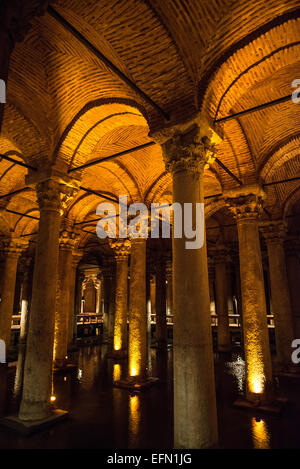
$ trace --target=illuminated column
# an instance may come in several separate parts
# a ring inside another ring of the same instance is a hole
[[[300,338],[300,297],[299,293],[300,277],[300,240],[297,238],[289,238],[285,241],[287,271],[289,287],[291,304],[293,316],[294,329],[295,333],[295,337]]]
[[[4,251],[6,255],[4,267],[3,278],[2,294],[0,306],[0,340],[4,340],[7,350],[9,348],[11,332],[11,324],[13,311],[15,292],[15,286],[18,260],[24,246],[24,241],[22,244],[22,239],[12,238],[4,241]]]
[[[243,326],[242,307],[241,290],[240,273],[239,258],[237,250],[233,246],[231,253],[231,257],[233,261],[234,284],[235,298],[235,303],[236,313],[239,314],[239,321],[241,332],[241,342],[243,342],[243,336],[242,332]]]
[[[130,252],[130,241],[126,239],[117,240],[111,241],[111,247],[114,249],[116,262],[116,280],[115,303],[114,337],[113,343],[114,353],[115,356],[123,356],[127,355],[127,326],[128,304],[128,259]]]
[[[166,268],[167,289],[167,315],[173,315],[173,294],[172,275],[172,261],[167,261]]]
[[[204,220],[200,219],[197,228],[197,236],[204,236],[204,243],[198,247],[188,249],[186,243],[192,239],[187,239],[184,229],[181,237],[173,237],[173,296],[174,318],[173,339],[174,361],[174,440],[175,448],[205,448],[214,446],[218,439],[213,354],[212,343],[207,259]],[[208,129],[207,123],[194,121],[190,126],[186,125],[183,129],[172,130],[174,136],[167,136],[167,131],[157,135],[157,142],[169,139],[162,144],[163,154],[167,170],[171,172],[173,181],[173,201],[183,208],[185,203],[191,204],[194,212],[194,220],[188,220],[195,230],[195,216],[196,204],[204,203],[204,194],[203,177],[204,169],[214,155],[214,145],[211,139],[219,140],[213,129]],[[174,225],[179,217],[174,213]],[[207,135],[211,136],[210,140]]]
[[[278,221],[261,223],[261,229],[267,245],[270,277],[272,309],[274,317],[276,346],[277,357],[279,364],[285,367],[291,365],[291,345],[294,335],[292,317],[292,313],[287,275],[285,255],[283,244],[285,233],[285,227],[283,222]]]
[[[101,278],[98,274],[97,281],[95,282],[96,294],[96,314],[98,314],[100,313],[101,301]]]
[[[25,360],[26,340],[28,331],[29,319],[30,304],[32,285],[32,260],[27,258],[22,260],[22,271],[23,279],[21,291],[21,313],[20,332],[18,348],[18,360],[16,370],[15,380],[14,385],[14,395],[19,397],[22,387]]]
[[[166,264],[164,256],[162,253],[158,253],[155,264],[156,278],[156,339],[158,348],[165,348],[167,344],[167,330],[166,307]]]
[[[156,281],[154,273],[152,273],[150,279],[150,289],[151,307],[151,314],[156,316]]]
[[[76,298],[77,293],[76,289],[76,285],[77,267],[83,255],[83,252],[77,251],[73,251],[72,256],[72,267],[70,275],[70,292],[69,303],[68,326],[68,344],[70,347],[76,337],[77,325],[77,313],[78,313],[76,305]]]
[[[129,315],[129,332],[128,353],[129,377],[136,381],[144,381],[147,377],[147,328],[146,305],[146,238],[136,238],[131,240],[130,282]]]
[[[103,301],[102,305],[103,309],[103,341],[108,343],[109,345],[113,346],[114,330],[114,322],[115,300],[114,276],[113,267],[113,263],[111,258],[104,258],[104,265],[102,269],[103,283]]]
[[[60,238],[58,278],[59,292],[59,298],[56,305],[55,322],[54,349],[54,362],[57,367],[61,367],[65,365],[69,340],[69,325],[70,297],[73,278],[72,263],[73,260],[72,255],[75,239],[75,234],[65,230],[61,234]]]
[[[112,348],[113,346],[114,327],[115,317],[115,306],[116,284],[116,266],[114,261],[112,257],[110,260],[111,268],[111,276],[109,294],[109,298],[108,321],[107,325],[108,335],[108,344],[110,344]]]
[[[246,369],[246,399],[251,402],[267,401],[271,398],[272,384],[272,369],[266,313],[266,304],[262,260],[258,227],[258,218],[264,194],[260,186],[246,186],[238,189],[226,192],[226,202],[229,207],[236,217],[239,243],[239,250],[240,272],[242,299],[243,328]]]
[[[150,263],[151,251],[147,247],[146,254],[146,306],[147,328],[147,343],[148,365],[148,371],[150,375],[152,372],[152,367],[151,348],[152,342],[151,309],[151,267]]]
[[[216,313],[215,298],[214,281],[215,277],[215,272],[213,260],[211,253],[210,252],[208,259],[208,266],[209,286],[210,306],[210,314],[215,317]]]
[[[58,275],[59,241],[59,237],[62,209],[74,193],[74,188],[61,183],[61,179],[50,179],[38,183],[36,189],[40,212],[39,230],[36,249],[31,306],[26,351],[22,400],[19,415],[20,420],[29,421],[44,419],[51,415],[50,398],[51,393],[55,311],[56,307],[56,295]]]
[[[227,352],[231,351],[231,339],[229,326],[228,307],[228,284],[227,271],[226,266],[228,262],[228,253],[226,248],[220,248],[215,251],[214,259],[215,267],[215,277],[216,299],[216,305],[218,321],[218,327],[217,331],[218,335],[218,352]]]

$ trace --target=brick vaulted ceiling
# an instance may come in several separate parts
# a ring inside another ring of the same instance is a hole
[[[201,110],[215,120],[293,93],[291,82],[300,77],[300,6],[298,0],[169,0],[55,0],[50,5],[70,23],[169,115],[174,124]],[[163,127],[164,119],[156,110],[117,77],[50,14],[32,20],[32,26],[22,43],[16,45],[10,60],[7,101],[0,140],[0,153],[9,155],[38,167],[53,164],[64,170],[149,142],[149,131]],[[224,139],[218,146],[218,158],[244,183],[259,181],[269,182],[299,176],[300,148],[300,106],[290,100],[223,123]],[[109,195],[127,194],[129,201],[172,201],[171,178],[165,171],[160,146],[155,145],[87,169],[80,173],[82,186],[101,191]],[[267,210],[276,217],[292,214],[299,205],[300,193],[299,180],[267,187]],[[100,198],[80,191],[68,208],[67,217],[76,222],[93,219]],[[2,159],[0,163],[0,195],[24,187],[27,170]],[[0,233],[22,235],[37,232],[37,220],[1,211]],[[237,184],[214,162],[205,174],[205,195],[217,194]],[[0,201],[5,208],[39,217],[34,191],[29,190]],[[212,217],[223,207],[222,201],[212,199],[207,205],[207,214]]]

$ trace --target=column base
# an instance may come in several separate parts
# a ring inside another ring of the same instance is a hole
[[[40,431],[66,419],[68,415],[67,411],[56,409],[46,418],[41,420],[31,421],[25,421],[21,420],[15,415],[4,417],[0,419],[0,425],[11,429],[15,431],[24,435],[29,435],[36,432]]]
[[[111,358],[117,360],[121,359],[125,359],[128,358],[128,354],[127,351],[123,350],[113,350],[107,353],[107,358]]]
[[[284,398],[278,398],[273,401],[269,403],[261,403],[263,404],[258,403],[258,404],[250,402],[245,399],[240,399],[236,400],[233,404],[234,407],[247,410],[253,410],[262,413],[272,415],[280,415],[285,409],[288,404],[288,400]]]
[[[129,378],[124,380],[114,381],[113,386],[120,388],[126,389],[132,391],[141,391],[146,389],[150,387],[159,382],[159,378],[148,377],[146,378],[141,378],[135,379]]]

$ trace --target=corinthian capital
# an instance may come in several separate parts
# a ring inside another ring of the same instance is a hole
[[[131,244],[130,240],[126,239],[119,239],[115,240],[109,239],[110,247],[114,250],[116,261],[120,260],[127,259],[130,253],[131,245]]]
[[[212,162],[215,154],[215,146],[207,136],[203,137],[197,124],[194,124],[184,132],[175,134],[172,138],[166,141],[162,146],[164,162],[167,170],[173,173],[184,170],[188,170],[196,172],[200,172]]]
[[[54,180],[49,179],[45,181],[38,183],[36,187],[38,203],[40,208],[40,210],[47,209],[59,211],[61,215],[62,215],[68,203],[76,194],[77,188],[70,185],[62,184]]]
[[[150,135],[154,140],[162,146],[163,156],[167,170],[173,173],[185,169],[196,172],[200,172],[213,161],[215,152],[215,145],[221,142],[220,129],[216,130],[214,124],[205,116],[196,115],[193,118],[186,122],[167,127]]]
[[[263,205],[263,201],[265,197],[265,194],[260,186],[254,186],[244,186],[243,187],[227,191],[224,191],[224,197],[226,205],[233,214],[237,221],[245,219],[258,219],[258,217]]]
[[[1,243],[2,245],[2,249],[6,254],[6,255],[19,257],[23,250],[24,251],[28,246],[28,242],[26,241],[22,238],[14,237],[10,237],[12,238],[4,238]]]
[[[70,250],[74,249],[79,239],[79,234],[75,232],[71,231],[63,230],[60,234],[60,249],[66,249]]]
[[[283,242],[286,235],[287,229],[287,224],[282,220],[278,220],[274,221],[260,222],[259,228],[263,236],[267,243],[281,243]]]

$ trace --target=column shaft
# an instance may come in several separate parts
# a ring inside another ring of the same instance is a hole
[[[173,239],[173,286],[174,318],[173,337],[174,359],[174,421],[175,447],[186,448],[193,448],[212,447],[218,440],[212,341],[206,243],[199,249],[185,249],[186,237]],[[204,201],[203,184],[203,173],[194,173],[188,170],[184,170],[173,174],[173,198],[174,202],[195,204]]]
[[[268,330],[267,325],[265,291],[259,235],[257,219],[246,218],[238,220],[237,224],[238,230],[240,267],[240,273],[242,297],[243,330],[247,380],[246,389],[246,398],[251,401],[257,401],[257,399],[268,400],[269,392],[272,382],[272,370]]]
[[[128,308],[127,310],[128,294],[127,288],[128,284],[128,255],[123,257],[117,257],[116,262],[116,282],[115,305],[114,337],[114,350],[118,352],[118,354],[123,354],[127,353],[127,316]]]
[[[226,269],[226,262],[216,261],[215,268],[216,294],[216,303],[218,322],[218,352],[229,352],[231,349],[231,339],[229,326],[228,307],[228,281]]]
[[[290,300],[289,291],[286,268],[285,255],[283,245],[281,239],[276,242],[267,242],[270,275],[271,289],[272,307],[274,316],[275,330],[276,346],[277,356],[279,363],[285,366],[291,365],[291,344],[294,337],[293,329],[291,303]]]
[[[73,262],[70,274],[70,290],[69,303],[68,324],[68,347],[72,344],[74,336],[74,325],[76,313],[75,312],[75,300],[76,280],[77,268],[77,264]]]
[[[61,247],[59,253],[59,294],[58,301],[56,306],[55,323],[54,350],[54,359],[56,366],[64,366],[66,359],[69,335],[68,334],[69,323],[70,299],[71,284],[73,275],[72,274],[72,250],[66,247]]]
[[[19,254],[15,252],[8,252],[6,257],[3,276],[3,281],[2,294],[0,306],[0,339],[5,341],[6,347],[8,349],[10,343],[11,329],[11,324],[13,311],[15,291],[15,287],[17,267]]]
[[[58,274],[60,216],[62,204],[70,198],[74,190],[72,187],[68,187],[53,180],[49,179],[37,185],[37,193],[40,210],[39,230],[36,249],[29,328],[27,340],[22,399],[19,414],[20,420],[37,420],[45,418],[51,413],[50,400],[52,380],[52,370],[54,335],[54,327],[56,304],[56,297]]]
[[[137,380],[139,379],[144,380],[147,376],[147,328],[146,305],[146,239],[140,238],[132,239],[130,270],[130,288],[129,311],[129,339],[128,348],[129,370],[129,376]]]
[[[300,277],[300,261],[299,250],[297,250],[298,242],[294,240],[287,240],[287,250],[286,259],[288,280],[292,312],[293,316],[293,320],[295,335],[297,338],[300,337],[300,297],[299,293]]]
[[[165,261],[162,256],[161,258],[157,259],[156,268],[156,336],[157,344],[159,348],[167,346],[167,331],[166,308],[166,274],[165,270],[166,266]]]

